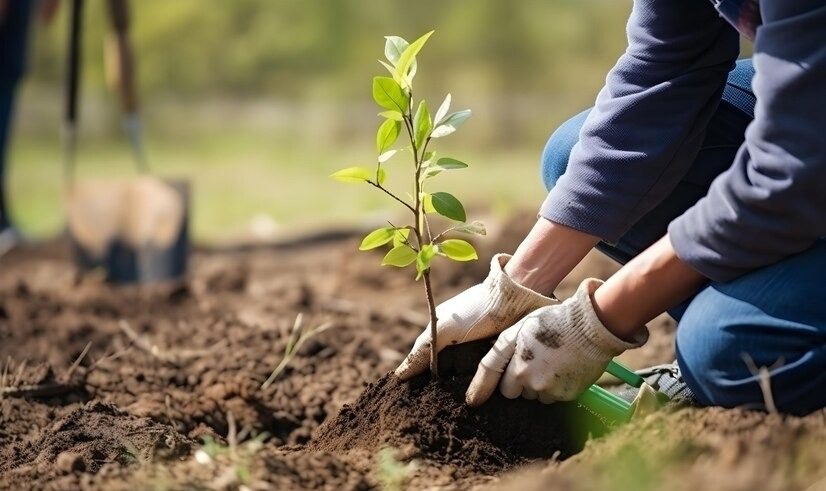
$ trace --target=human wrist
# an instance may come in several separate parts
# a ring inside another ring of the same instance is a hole
[[[607,329],[621,339],[630,340],[653,318],[691,296],[707,279],[685,263],[677,256],[667,235],[666,235],[623,267],[600,287],[595,290],[592,297],[595,312]]]
[[[525,287],[547,296],[552,296],[554,291],[563,278],[573,269],[598,242],[599,238],[543,218],[540,218],[520,245],[503,270],[512,279]]]

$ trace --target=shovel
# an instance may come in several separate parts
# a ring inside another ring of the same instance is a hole
[[[138,117],[132,54],[128,42],[128,8],[125,0],[108,0],[110,19],[114,28],[107,45],[107,77],[118,90],[124,115],[124,129],[129,140],[139,176],[131,179],[92,179],[76,180],[75,175],[75,156],[77,136],[79,74],[81,63],[80,51],[84,0],[71,0],[64,132],[64,183],[69,236],[80,270],[103,269],[109,282],[118,283],[151,282],[179,277],[185,273],[188,249],[188,214],[189,184],[181,180],[162,180],[150,174],[143,147],[140,122]]]

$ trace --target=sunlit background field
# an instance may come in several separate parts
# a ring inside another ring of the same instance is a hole
[[[350,223],[384,215],[394,204],[367,187],[349,186],[326,179],[331,170],[350,165],[371,165],[374,160],[374,132],[379,120],[370,93],[371,77],[382,74],[383,35],[396,34],[411,39],[433,28],[437,31],[419,57],[417,96],[425,96],[434,108],[451,91],[455,108],[470,107],[475,114],[460,131],[440,142],[442,152],[471,163],[471,169],[439,178],[439,185],[474,206],[498,213],[538,206],[545,194],[538,177],[538,161],[546,138],[560,122],[591,104],[607,72],[625,46],[624,26],[630,7],[630,0],[410,1],[315,0],[311,1],[233,0],[142,0],[133,2],[133,31],[149,163],[158,174],[189,177],[193,184],[193,233],[202,241],[221,241],[231,237],[255,237],[284,227]],[[28,76],[21,90],[9,162],[13,218],[27,235],[39,238],[59,233],[63,229],[61,154],[62,85],[67,18],[65,8],[50,26],[34,24]],[[103,1],[87,1],[78,168],[83,176],[127,175],[133,172],[131,154],[121,131],[117,101],[104,82],[102,44],[106,23]],[[389,168],[397,186],[410,165],[395,159]]]

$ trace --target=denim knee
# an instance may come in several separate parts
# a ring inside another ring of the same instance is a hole
[[[752,371],[750,363],[757,367],[770,367],[771,390],[775,405],[780,411],[795,414],[805,414],[826,405],[826,348],[810,325],[786,318],[772,315],[751,302],[730,294],[722,288],[712,285],[702,290],[691,302],[679,322],[676,341],[677,359],[684,378],[700,404],[709,406],[738,407],[766,409],[766,401],[760,386],[760,376]]]
[[[546,144],[541,157],[540,170],[542,179],[545,186],[548,191],[554,187],[559,178],[565,172],[573,146],[578,142],[580,130],[590,110],[590,108],[576,115],[561,125],[551,136]]]

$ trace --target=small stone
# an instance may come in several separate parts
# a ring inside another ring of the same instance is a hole
[[[60,473],[65,474],[76,472],[84,472],[86,467],[81,455],[74,452],[64,451],[57,456],[55,463],[56,468]]]

